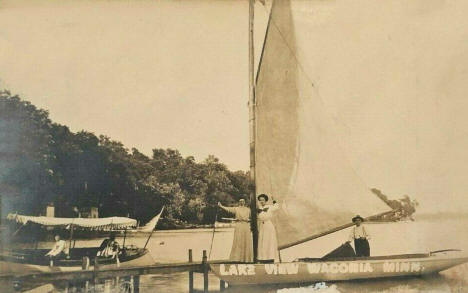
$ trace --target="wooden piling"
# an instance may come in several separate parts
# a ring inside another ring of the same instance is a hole
[[[82,259],[82,270],[88,270],[90,262],[89,257],[85,256]],[[86,280],[84,285],[84,289],[86,293],[88,292],[89,288],[89,280]]]
[[[85,256],[82,259],[82,270],[88,270],[89,268],[89,264],[90,262],[89,257]]]
[[[139,275],[135,275],[134,277],[133,288],[134,288],[133,293],[139,293],[140,280],[140,276]]]
[[[70,235],[69,242],[68,257],[71,257],[72,251],[73,246],[72,245],[73,238],[74,226],[72,223],[70,226]]]
[[[207,255],[206,250],[203,250],[202,262],[203,266],[203,271],[204,289],[204,293],[208,293],[208,272]]]
[[[189,293],[193,293],[193,289],[194,281],[193,274],[194,274],[192,270],[189,270]],[[188,262],[191,263],[193,262],[192,251],[192,249],[189,249],[188,254]]]
[[[220,280],[220,291],[224,291],[225,289],[225,282],[222,280]]]
[[[20,280],[15,280],[12,282],[13,288],[16,291],[21,291],[22,289],[22,281]]]
[[[94,259],[94,271],[96,272],[99,268],[99,261],[97,255]],[[96,274],[97,275],[95,272],[93,280],[93,285],[95,289],[96,287],[96,286],[98,283],[98,278],[96,278]]]
[[[97,256],[94,258],[94,270],[98,270],[99,268],[99,260]]]
[[[104,283],[104,293],[111,293],[112,285],[111,287],[112,283],[112,280],[105,280]]]

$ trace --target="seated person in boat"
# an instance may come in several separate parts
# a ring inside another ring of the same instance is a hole
[[[109,257],[114,258],[118,255],[119,251],[119,245],[117,241],[115,239],[115,234],[113,231],[108,238],[103,240],[101,244],[97,253],[97,256]]]
[[[45,255],[52,259],[57,259],[65,257],[66,253],[66,243],[65,241],[61,239],[60,235],[55,235],[55,243],[52,249],[46,254]]]
[[[258,262],[263,263],[271,263],[279,259],[278,250],[278,246],[276,232],[274,225],[271,220],[272,220],[275,211],[279,209],[279,205],[272,199],[272,204],[267,204],[269,199],[268,195],[264,194],[260,194],[257,198],[259,203],[259,208],[257,209],[258,241]]]
[[[348,242],[354,241],[354,245],[356,254],[356,256],[361,257],[365,257],[370,256],[370,248],[368,240],[371,238],[362,224],[365,220],[360,216],[358,215],[351,219],[353,223],[355,223],[350,232],[349,238]]]
[[[235,215],[236,224],[235,225],[233,242],[231,251],[230,256],[230,260],[238,262],[253,262],[253,243],[251,230],[250,223],[250,208],[246,206],[245,200],[241,198],[239,201],[239,206],[235,207],[227,207],[223,206],[219,201],[218,206],[223,209]]]

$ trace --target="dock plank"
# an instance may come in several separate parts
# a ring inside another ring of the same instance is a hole
[[[38,272],[30,272],[18,275],[0,275],[0,279],[30,280],[53,281],[61,280],[68,281],[81,281],[97,279],[104,279],[135,275],[158,274],[167,274],[179,272],[190,272],[203,273],[205,266],[211,263],[222,263],[227,261],[220,260],[218,261],[211,261],[206,263],[200,262],[165,263],[159,263],[147,266],[127,267],[94,269],[70,271]]]

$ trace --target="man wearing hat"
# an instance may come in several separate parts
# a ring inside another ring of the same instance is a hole
[[[371,239],[369,235],[362,224],[365,220],[360,216],[358,215],[352,218],[352,222],[356,225],[351,229],[348,243],[354,240],[354,244],[356,256],[361,257],[365,257],[370,256],[370,248],[368,240]]]

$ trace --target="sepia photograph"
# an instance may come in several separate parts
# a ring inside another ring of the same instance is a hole
[[[0,293],[147,293],[151,292],[304,293],[468,293],[468,2],[464,0],[0,0]]]

